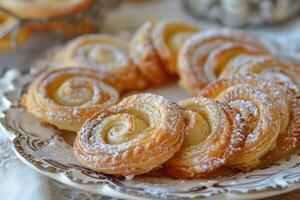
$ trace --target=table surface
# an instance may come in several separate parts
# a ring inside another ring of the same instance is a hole
[[[168,18],[171,19],[176,19],[189,21],[195,23],[201,23],[205,25],[210,25],[207,23],[197,21],[182,10],[179,0],[150,0],[137,3],[125,1],[126,3],[107,17],[105,24],[103,28],[103,32],[110,33],[118,33],[122,30],[132,30],[147,20]],[[42,41],[48,41],[41,47],[34,46],[35,50],[28,53],[24,52],[11,54],[1,58],[1,64],[5,66],[24,67],[24,65],[30,66],[30,61],[44,50],[54,44],[51,42],[56,40],[51,38],[47,38]],[[261,31],[265,34],[268,34],[272,33],[272,36],[281,35],[285,35],[285,37],[280,37],[277,41],[286,44],[286,38],[294,40],[290,49],[300,48],[300,28],[294,25],[287,25],[278,27],[268,28],[268,31],[264,32],[266,29],[260,28],[254,31]],[[278,196],[269,198],[266,200],[300,200],[300,190]],[[57,199],[57,192],[54,188],[63,187],[61,184],[51,182],[52,199]],[[91,195],[87,199],[99,199]],[[285,33],[288,28],[289,37]],[[294,31],[290,31],[290,29],[295,29]],[[293,22],[300,24],[299,22]],[[18,59],[15,59],[17,55]]]

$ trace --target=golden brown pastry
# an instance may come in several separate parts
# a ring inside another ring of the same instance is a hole
[[[139,72],[136,66],[132,62],[129,56],[127,44],[124,42],[113,36],[101,34],[87,34],[79,37],[69,42],[63,49],[63,51],[60,56],[62,64],[69,66],[74,66],[92,68],[96,69],[102,74],[106,77],[110,77],[106,81],[117,88],[121,91],[127,90],[140,89],[146,87],[146,82]]]
[[[196,94],[208,83],[216,78],[226,66],[228,62],[236,56],[244,54],[265,54],[268,52],[264,46],[254,37],[243,32],[227,29],[220,29],[216,30],[209,30],[201,32],[188,39],[183,45],[179,53],[178,64],[178,71],[180,78],[180,85],[191,93]]]
[[[29,112],[41,120],[53,125],[62,130],[76,131],[80,128],[87,118],[97,112],[99,112],[117,102],[119,98],[119,94],[116,89],[102,81],[101,77],[96,70],[79,68],[62,68],[60,69],[52,69],[41,74],[31,83],[27,92],[23,98],[21,104],[26,107]]]
[[[156,22],[146,22],[137,32],[132,39],[130,43],[130,54],[135,63],[139,68],[144,76],[148,78],[152,83],[159,84],[163,82],[165,78],[164,71],[165,71],[171,74],[176,74],[177,72],[176,68],[177,64],[177,55],[180,48],[184,41],[192,35],[199,31],[198,28],[189,24],[177,21],[167,20],[163,20]]]
[[[227,42],[219,46],[210,53],[207,58],[204,65],[204,72],[206,79],[210,82],[216,80],[221,73],[227,66],[228,63],[237,56],[240,55],[255,55],[264,54],[267,52],[257,50],[250,45],[239,43]]]
[[[208,96],[212,98],[217,98],[220,91],[223,91],[232,86],[240,84],[249,84],[258,88],[271,96],[273,101],[276,103],[281,115],[281,119],[280,134],[277,139],[276,148],[267,154],[262,160],[261,166],[273,163],[278,160],[289,154],[298,148],[300,144],[300,103],[299,90],[297,86],[289,85],[282,85],[270,82],[266,79],[264,79],[260,76],[252,74],[254,75],[242,75],[236,76],[229,78],[220,79],[213,83],[208,86],[209,89],[205,89],[201,92],[204,96]]]
[[[165,73],[162,64],[162,62],[154,46],[152,38],[152,33],[155,26],[155,22],[147,22],[143,24],[135,34],[131,40],[129,46],[130,55],[135,65],[138,67],[142,74],[144,76],[152,83],[157,84],[161,84],[165,79]]]
[[[124,99],[117,105],[107,109],[89,119],[79,131],[74,146],[74,152],[77,159],[85,166],[95,171],[110,174],[126,176],[142,174],[148,172],[152,169],[158,167],[173,156],[175,152],[179,149],[183,141],[185,124],[181,113],[177,105],[170,103],[161,96],[150,94],[140,94],[128,97]]]
[[[221,73],[220,77],[223,78],[232,76],[238,74],[246,74],[253,73],[258,74],[267,79],[274,82],[283,83],[292,83],[296,84],[300,87],[300,66],[289,61],[285,60],[281,60],[273,56],[239,56],[234,59],[229,63],[227,68]]]
[[[0,6],[1,6],[11,11],[19,16],[23,18],[34,18],[34,19],[38,18],[53,17],[73,14],[79,12],[88,8],[92,5],[93,0],[29,0],[31,1],[25,0],[1,0],[0,2]]]
[[[212,98],[230,106],[241,114],[245,121],[246,125],[246,139],[241,151],[233,156],[226,164],[246,171],[257,167],[260,162],[262,157],[275,147],[281,126],[281,120],[280,111],[275,101],[274,103],[273,97],[263,92],[256,87],[246,84],[228,84],[218,80],[217,81],[205,87],[200,94],[201,95],[208,98]]]
[[[186,127],[184,141],[180,150],[168,161],[164,165],[165,171],[170,175],[179,178],[190,178],[194,177],[207,176],[225,164],[228,159],[234,154],[238,152],[244,141],[244,136],[243,121],[238,113],[232,109],[214,100],[198,97],[187,99],[179,102],[180,107],[183,109],[186,121]]]
[[[190,37],[200,30],[198,28],[186,23],[174,21],[162,20],[157,23],[153,30],[153,36],[152,34],[154,46],[156,49],[161,59],[166,70],[171,74],[177,74],[177,56],[180,49],[183,43]]]
[[[296,151],[300,146],[300,95],[299,97],[300,92],[298,88],[292,87],[288,87],[284,93],[281,94],[285,96],[290,99],[290,113],[289,111],[290,116],[289,123],[285,133],[278,136],[277,142],[276,144],[276,148],[269,152],[268,153],[267,155],[262,158],[262,161],[261,166],[264,167],[268,165],[272,164],[280,159],[290,155]]]
[[[20,17],[27,19],[40,19],[58,17],[77,14],[90,8],[93,4],[93,0],[0,0],[0,6],[1,6],[11,11]],[[66,20],[62,19],[58,19],[54,21],[46,23],[33,23],[29,25],[31,29],[46,31],[53,30],[63,34],[64,37],[73,37],[85,33],[90,33],[94,28],[90,17],[86,17],[81,20],[72,21],[72,23]]]
[[[16,19],[2,12],[0,12],[0,31],[8,30],[16,25],[17,21]],[[12,49],[13,47],[13,42],[12,40],[14,39],[13,34],[12,32],[8,32],[5,36],[0,39],[0,53],[4,53]],[[24,43],[29,39],[31,35],[31,31],[30,28],[22,28],[17,34],[16,38],[16,42],[19,46],[20,45]]]
[[[280,85],[270,82],[266,79],[254,74],[250,74],[248,75],[244,75],[236,76],[228,78],[219,79],[214,82],[210,84],[200,92],[200,95],[206,96],[212,98],[217,98],[220,93],[230,87],[240,84],[248,84],[256,87],[267,94],[271,96],[274,102],[276,103],[281,115],[281,123],[280,133],[284,134],[287,130],[288,125],[290,120],[291,102],[288,93],[289,89],[285,86]]]

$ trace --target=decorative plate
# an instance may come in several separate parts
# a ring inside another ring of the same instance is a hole
[[[294,190],[300,188],[300,167],[300,153],[294,155],[287,159],[281,161],[269,168],[257,170],[246,173],[242,173],[206,179],[184,180],[177,180],[153,174],[151,176],[147,175],[134,177],[129,177],[125,179],[94,172],[80,165],[74,157],[71,144],[75,134],[59,131],[53,127],[42,123],[27,113],[26,110],[18,106],[18,102],[24,88],[32,81],[33,77],[36,72],[22,72],[11,69],[3,72],[0,81],[0,112],[1,116],[0,121],[4,132],[8,134],[12,141],[13,150],[19,159],[27,165],[37,171],[56,180],[68,185],[84,190],[108,196],[125,199],[197,199],[201,198],[214,199],[249,199],[266,197]],[[179,89],[176,83],[171,83],[162,88],[147,91],[163,95],[173,101],[184,98],[188,95]]]

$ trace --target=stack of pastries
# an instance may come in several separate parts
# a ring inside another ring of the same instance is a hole
[[[164,20],[155,22],[147,22],[141,26],[128,43],[110,35],[98,34],[83,35],[67,43],[57,54],[60,64],[39,75],[31,84],[20,103],[37,118],[62,130],[77,132],[74,148],[74,154],[81,164],[97,172],[121,176],[128,176],[144,174],[158,168],[171,177],[182,178],[207,177],[222,167],[229,167],[243,171],[247,171],[272,164],[296,151],[300,145],[300,67],[295,63],[277,58],[255,37],[244,32],[228,29],[206,29],[182,22]],[[170,102],[162,96],[146,93],[141,93],[120,99],[126,92],[142,90],[153,85],[161,85],[171,76],[179,77],[179,84],[194,96],[177,102]]]

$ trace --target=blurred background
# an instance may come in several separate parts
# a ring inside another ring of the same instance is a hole
[[[58,13],[48,16],[31,16],[19,10],[6,6],[5,2],[9,2],[9,0],[0,0],[0,38],[4,39],[11,38],[9,44],[0,43],[0,46],[10,46],[10,48],[4,47],[0,48],[0,68],[7,67],[28,68],[34,59],[51,47],[64,43],[65,41],[84,33],[93,32],[101,32],[119,35],[126,38],[140,25],[147,20],[169,19],[187,21],[204,26],[228,26],[238,28],[245,29],[256,34],[274,46],[278,52],[295,59],[299,59],[300,43],[300,21],[299,16],[300,4],[300,0],[192,0],[91,0],[93,5],[88,6],[71,13]],[[14,19],[8,26],[6,20],[7,16]],[[46,0],[38,0],[42,3]]]

